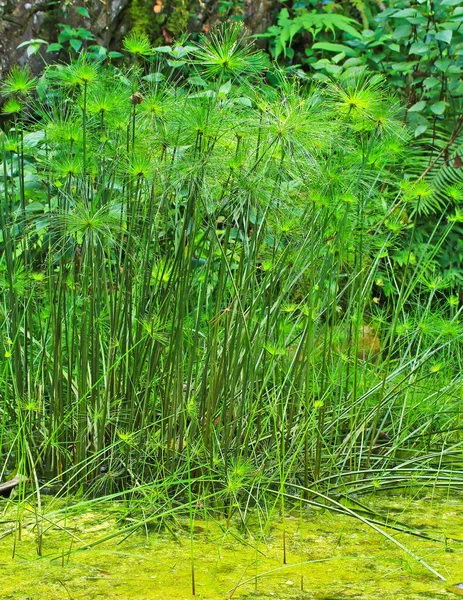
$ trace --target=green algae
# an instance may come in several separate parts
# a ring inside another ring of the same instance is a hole
[[[15,523],[17,508],[12,504],[6,505],[0,528],[0,566],[3,572],[1,599],[34,600],[74,599],[147,600],[155,599],[180,600],[192,598],[191,579],[192,555],[194,562],[196,597],[206,599],[237,598],[295,600],[339,600],[351,598],[380,599],[437,599],[456,597],[448,588],[463,579],[463,540],[463,496],[424,498],[417,500],[402,497],[378,496],[363,502],[384,515],[396,518],[399,512],[401,522],[431,533],[435,541],[414,537],[401,533],[395,535],[401,542],[443,574],[448,581],[441,582],[387,539],[353,518],[315,509],[293,512],[284,519],[265,524],[264,530],[251,526],[245,535],[237,522],[227,529],[225,521],[197,520],[191,529],[188,521],[175,520],[163,531],[137,531],[131,535],[117,536],[99,545],[102,538],[121,529],[120,519],[127,515],[120,504],[107,502],[94,505],[92,510],[56,512],[56,503],[46,501],[42,508],[42,519],[30,518],[34,507],[25,505],[21,541]],[[42,530],[42,557],[37,556],[37,533]]]

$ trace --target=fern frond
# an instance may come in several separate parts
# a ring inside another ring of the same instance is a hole
[[[405,172],[410,176],[417,179],[424,179],[434,190],[434,207],[436,211],[441,209],[446,203],[460,201],[460,194],[458,190],[463,189],[463,170],[460,158],[463,154],[463,133],[457,136],[450,145],[450,133],[444,127],[436,128],[433,135],[421,136],[413,145],[405,165]]]

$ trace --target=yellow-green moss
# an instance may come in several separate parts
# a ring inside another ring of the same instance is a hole
[[[413,500],[405,498],[382,497],[369,501],[373,508],[432,533],[434,538],[447,536],[447,544],[391,533],[445,576],[449,582],[440,581],[409,556],[376,532],[352,518],[333,515],[323,510],[296,511],[283,521],[270,523],[265,534],[253,525],[245,536],[236,523],[228,532],[225,523],[197,521],[194,528],[193,543],[196,587],[196,597],[210,600],[228,598],[234,589],[233,598],[304,600],[357,598],[372,600],[421,600],[426,597],[435,600],[455,597],[446,589],[463,579],[463,545],[448,538],[463,539],[463,498]],[[122,515],[118,505],[101,504],[84,513],[70,510],[65,519],[52,512],[49,503],[45,503],[44,512],[48,519],[43,521],[43,558],[37,556],[37,530],[34,515],[26,510],[21,541],[9,532],[16,514],[10,509],[0,523],[0,563],[2,567],[2,599],[60,600],[70,597],[74,600],[100,599],[117,600],[182,600],[191,598],[191,550],[188,522],[177,521],[166,533],[144,532],[117,538],[92,548],[84,548],[117,529],[116,520]],[[283,565],[283,531],[285,531],[287,564]]]

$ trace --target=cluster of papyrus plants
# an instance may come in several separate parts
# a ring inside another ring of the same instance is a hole
[[[416,258],[414,229],[424,195],[419,180],[403,183],[400,165],[409,149],[399,107],[378,77],[350,76],[329,85],[290,81],[281,75],[278,87],[266,85],[265,60],[230,28],[200,42],[173,48],[185,74],[169,53],[151,48],[143,36],[125,41],[132,65],[120,70],[82,56],[70,65],[49,67],[39,80],[16,68],[3,83],[5,121],[2,135],[0,297],[1,340],[0,471],[3,477],[18,470],[39,488],[44,481],[62,484],[64,491],[106,494],[128,490],[146,499],[150,484],[158,491],[151,497],[177,499],[207,494],[229,510],[253,503],[268,491],[283,503],[287,493],[311,499],[316,490],[367,490],[403,484],[413,474],[418,482],[460,483],[445,461],[458,452],[461,384],[459,299],[441,291],[432,271],[436,253],[458,218],[458,213],[433,231]],[[401,255],[400,271],[390,257]]]

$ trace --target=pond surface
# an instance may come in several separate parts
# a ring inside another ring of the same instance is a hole
[[[416,498],[379,495],[362,499],[362,504],[429,534],[435,541],[388,530],[395,538],[446,578],[442,581],[394,543],[358,520],[319,509],[292,512],[284,520],[278,519],[261,527],[255,524],[246,534],[235,519],[228,529],[225,521],[195,520],[191,537],[188,520],[174,519],[161,531],[141,530],[111,538],[111,534],[127,526],[127,519],[121,526],[122,505],[100,502],[78,512],[56,513],[56,502],[48,500],[42,508],[42,557],[37,556],[37,525],[30,506],[25,508],[21,538],[13,525],[17,509],[13,504],[4,502],[0,527],[1,598],[19,600],[95,600],[183,600],[192,598],[192,551],[194,555],[195,597],[205,599],[247,598],[252,599],[308,600],[379,599],[383,600],[456,598],[459,590],[453,586],[463,581],[463,496]],[[86,548],[84,544],[93,544],[104,537],[111,539]]]

